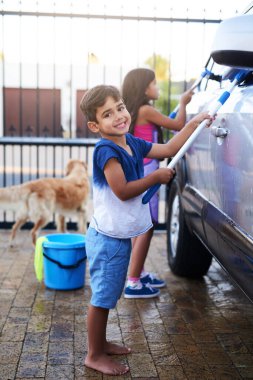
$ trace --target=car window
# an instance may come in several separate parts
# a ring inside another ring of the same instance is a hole
[[[253,3],[249,6],[250,7],[246,9],[244,13],[249,14],[253,14]]]
[[[223,73],[226,68],[225,67],[215,63],[211,57],[206,67],[207,70],[210,71],[211,75],[204,78],[201,83],[200,90],[203,91],[207,90],[209,91],[221,88],[222,84],[221,79],[221,77]]]
[[[226,74],[230,69],[233,70],[233,68],[231,67],[220,65],[214,62],[212,58],[210,58],[209,62],[206,68],[208,70],[211,72],[211,75],[204,78],[201,83],[199,90],[202,91],[209,91],[211,92],[216,90],[217,89],[221,89],[227,86],[227,80],[222,80],[223,75],[226,79]],[[244,86],[248,86],[253,84],[253,69],[251,72],[247,77],[243,84]]]

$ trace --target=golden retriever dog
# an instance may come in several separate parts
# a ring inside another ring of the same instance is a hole
[[[32,221],[34,225],[31,231],[33,245],[35,245],[38,231],[49,223],[52,219],[54,212],[56,216],[57,232],[65,232],[65,217],[76,215],[78,219],[78,225],[80,233],[85,233],[87,225],[87,204],[90,192],[90,187],[86,164],[82,161],[76,159],[71,159],[67,164],[65,178],[43,178],[21,184],[0,189],[0,208],[4,210],[14,210],[16,221],[12,228],[9,241],[11,246],[16,235],[17,230],[28,221]]]

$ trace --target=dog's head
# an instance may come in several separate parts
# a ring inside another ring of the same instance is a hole
[[[73,170],[80,169],[87,171],[87,164],[84,162],[80,160],[76,159],[70,159],[67,164],[65,171],[67,176],[73,172]]]

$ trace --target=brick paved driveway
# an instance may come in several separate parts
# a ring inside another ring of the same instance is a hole
[[[217,264],[213,264],[207,276],[201,281],[192,281],[175,277],[167,267],[165,234],[157,233],[154,237],[146,269],[159,273],[167,282],[167,287],[161,291],[160,298],[148,300],[126,300],[122,298],[117,307],[110,315],[109,324],[109,338],[117,342],[123,342],[132,347],[132,354],[120,359],[128,362],[131,370],[130,374],[117,378],[131,379],[194,380],[253,379],[253,306],[238,289],[231,284],[224,273]],[[7,249],[8,232],[0,229],[0,380],[15,379],[77,379],[108,379],[116,377],[103,376],[96,372],[85,368],[83,362],[86,352],[86,314],[90,296],[89,279],[87,274],[84,289],[66,292],[50,290],[37,283],[33,267],[33,252],[28,231],[21,231],[18,236],[17,246],[11,249]]]

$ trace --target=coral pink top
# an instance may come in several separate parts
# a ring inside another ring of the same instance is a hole
[[[134,136],[153,143],[157,143],[158,141],[158,133],[157,128],[154,124],[148,123],[149,124],[137,125],[134,128]],[[153,160],[149,158],[144,158],[144,166]]]

